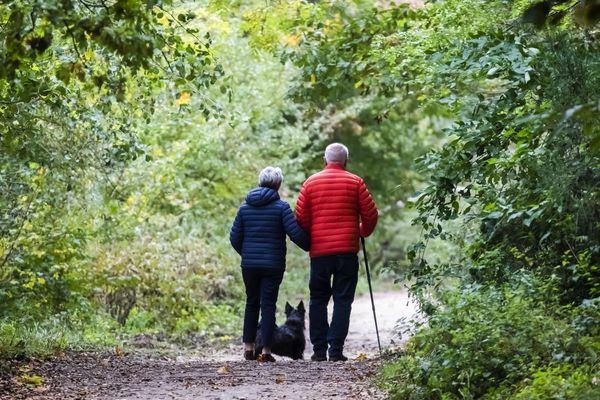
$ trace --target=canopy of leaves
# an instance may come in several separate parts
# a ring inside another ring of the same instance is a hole
[[[598,319],[600,280],[600,162],[598,1],[520,1],[444,0],[411,6],[395,2],[213,1],[202,3],[160,2],[10,1],[0,6],[0,169],[0,352],[24,352],[15,337],[67,323],[70,330],[123,333],[164,332],[180,339],[204,340],[208,331],[230,334],[237,328],[241,291],[236,257],[226,241],[232,215],[262,167],[277,163],[287,176],[281,196],[293,201],[303,179],[320,168],[323,145],[336,139],[350,146],[350,169],[365,178],[382,213],[373,254],[377,270],[384,266],[412,288],[426,317],[401,358],[384,368],[382,383],[394,397],[404,399],[598,398]],[[287,276],[304,281],[306,260],[292,250]],[[286,278],[285,293],[307,293]]]
[[[0,308],[2,316],[23,315],[31,322],[48,314],[86,303],[89,261],[87,241],[96,234],[88,215],[96,197],[125,200],[115,184],[126,165],[146,152],[138,136],[152,119],[157,102],[172,102],[185,91],[206,90],[223,75],[222,66],[217,63],[210,47],[210,36],[203,36],[190,24],[197,14],[164,2],[14,1],[0,5],[0,56],[3,67],[0,71],[0,262]],[[212,105],[205,105],[201,108],[216,112]]]

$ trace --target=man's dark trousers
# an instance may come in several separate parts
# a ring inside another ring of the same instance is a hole
[[[309,284],[310,294],[309,318],[310,322],[310,338],[313,345],[313,350],[315,354],[325,355],[329,344],[329,357],[342,355],[344,343],[348,333],[351,308],[354,298],[358,277],[358,258],[356,253],[344,253],[312,258]],[[333,297],[334,305],[331,325],[328,324],[327,306],[331,297]]]

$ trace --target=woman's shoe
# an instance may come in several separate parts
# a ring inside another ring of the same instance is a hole
[[[254,351],[252,350],[246,350],[244,353],[244,359],[250,361],[251,361],[255,360],[254,353]]]
[[[264,354],[260,354],[257,358],[257,361],[262,362],[276,362],[276,359],[271,355],[273,354],[262,353]]]

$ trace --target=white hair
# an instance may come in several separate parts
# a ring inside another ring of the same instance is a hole
[[[325,152],[325,160],[327,164],[336,164],[342,166],[345,164],[348,158],[349,154],[348,148],[344,145],[340,143],[332,143],[326,147]]]
[[[277,167],[268,166],[261,171],[259,175],[258,183],[260,187],[266,187],[271,188],[275,190],[278,190],[283,180],[283,175],[281,169]]]

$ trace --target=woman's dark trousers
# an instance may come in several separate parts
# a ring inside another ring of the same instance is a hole
[[[313,345],[314,354],[325,355],[329,344],[329,357],[342,355],[345,340],[348,333],[351,309],[358,279],[358,258],[356,253],[345,253],[312,258],[309,284],[310,292],[310,306],[309,310],[310,330],[310,338]],[[328,323],[327,306],[331,297],[333,297],[334,304],[331,324]]]
[[[246,302],[243,333],[243,343],[255,343],[259,316],[259,310],[262,316],[261,325],[261,336],[265,347],[270,347],[275,327],[275,314],[279,288],[284,274],[284,270],[276,268],[263,268],[247,267],[242,269],[242,275],[246,290]]]

